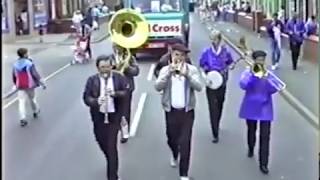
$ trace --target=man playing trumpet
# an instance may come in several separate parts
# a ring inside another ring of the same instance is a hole
[[[248,157],[253,157],[254,153],[254,149],[256,140],[256,134],[257,124],[259,121],[260,127],[260,146],[259,153],[260,169],[262,173],[266,174],[269,172],[268,167],[269,147],[270,135],[271,123],[273,119],[273,108],[272,95],[281,89],[274,83],[277,83],[275,79],[266,71],[265,67],[265,63],[266,53],[263,51],[255,51],[251,54],[255,62],[252,69],[248,69],[243,72],[241,76],[240,83],[240,87],[245,91],[245,95],[242,102],[239,115],[239,117],[246,120],[248,131],[247,130],[248,152]]]
[[[131,112],[131,107],[132,95],[135,88],[134,77],[138,75],[140,70],[138,65],[134,56],[132,56],[125,51],[125,49],[115,44],[113,44],[113,48],[114,54],[116,61],[117,67],[116,65],[116,70],[120,71],[126,78],[128,83],[127,91],[128,91],[126,95],[124,100],[125,104],[125,108],[124,113],[125,111],[125,118],[127,122],[128,126],[128,130],[126,131],[130,132]],[[121,141],[121,143],[126,143],[128,139],[128,136],[122,136]],[[129,62],[125,62],[126,56],[127,56],[129,55],[131,56]]]
[[[213,71],[219,72],[221,75],[223,80],[221,86],[215,89],[210,88],[210,86],[207,86],[206,91],[208,102],[210,115],[210,119],[211,127],[213,135],[213,143],[218,143],[219,139],[219,130],[220,120],[222,115],[223,105],[225,98],[226,88],[228,77],[228,70],[234,68],[233,64],[234,62],[230,52],[228,50],[221,42],[222,40],[222,36],[220,32],[216,31],[212,31],[210,35],[210,39],[212,40],[212,45],[204,50],[200,58],[200,66],[206,75],[207,74]]]
[[[179,172],[181,180],[189,180],[188,173],[189,169],[191,145],[192,129],[194,120],[195,98],[195,91],[201,91],[202,87],[200,79],[200,75],[196,67],[185,62],[186,56],[189,51],[183,44],[176,44],[172,46],[172,59],[171,64],[163,67],[160,72],[155,84],[155,88],[158,92],[163,91],[162,98],[162,103],[164,111],[165,111],[167,142],[171,150],[172,154],[170,165],[174,168],[177,164],[178,158],[180,154]]]

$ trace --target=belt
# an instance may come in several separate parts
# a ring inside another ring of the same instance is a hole
[[[172,110],[181,111],[185,111],[186,108],[177,108],[171,107]]]

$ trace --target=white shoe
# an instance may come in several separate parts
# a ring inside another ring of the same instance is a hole
[[[177,165],[177,161],[178,160],[174,159],[173,155],[170,159],[170,166],[172,167],[176,167]]]
[[[279,66],[279,63],[276,63],[275,66],[277,70]]]
[[[271,69],[274,70],[276,69],[276,66],[274,65],[272,65]]]
[[[180,180],[190,180],[190,178],[188,177],[180,177]]]

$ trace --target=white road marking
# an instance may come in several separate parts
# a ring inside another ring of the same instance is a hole
[[[60,68],[45,78],[44,77],[44,81],[47,81],[58,74],[59,73],[61,72],[70,66],[70,64],[66,64],[66,65]],[[7,109],[9,107],[16,102],[17,102],[18,98],[16,97],[1,108],[4,110]]]
[[[136,135],[137,130],[139,122],[140,121],[143,109],[147,97],[147,93],[142,93],[142,95],[141,95],[139,100],[137,109],[135,114],[130,129],[130,136],[133,137]]]
[[[152,79],[153,73],[156,66],[155,64],[152,64],[150,67],[147,79],[149,81],[153,80]]]

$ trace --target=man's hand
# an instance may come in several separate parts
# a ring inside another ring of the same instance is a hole
[[[41,86],[44,91],[46,88],[47,88],[45,84],[42,84]]]
[[[110,97],[115,97],[115,91],[114,91],[110,89],[108,89],[107,92],[108,95],[110,95]]]
[[[104,96],[100,96],[98,99],[98,104],[101,105],[105,103],[106,101],[106,97]]]
[[[235,63],[233,63],[229,65],[229,69],[232,70],[235,68]]]
[[[186,67],[182,69],[181,74],[182,75],[186,77],[187,77],[189,73],[189,69],[187,65],[184,66]]]

